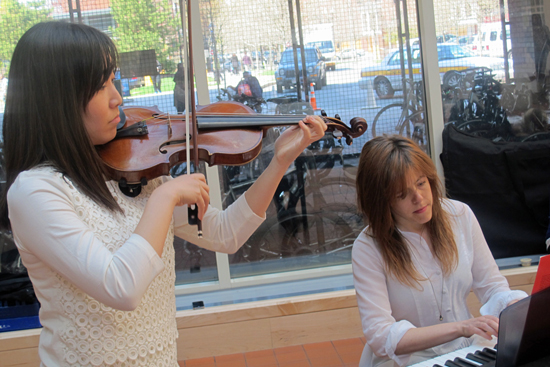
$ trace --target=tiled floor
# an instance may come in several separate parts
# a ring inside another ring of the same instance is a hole
[[[259,351],[212,357],[188,360],[179,362],[181,367],[357,367],[358,365],[365,341],[364,338],[354,338],[352,339],[340,340],[310,344]]]

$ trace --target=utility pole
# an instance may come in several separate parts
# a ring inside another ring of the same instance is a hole
[[[75,0],[76,3],[74,9],[73,6],[73,0],[68,0],[68,5],[70,20],[71,23],[75,23],[74,15],[76,12],[78,20],[78,23],[82,24],[82,18],[80,4],[80,0]]]
[[[291,33],[293,49],[296,81],[297,97],[298,101],[302,101],[301,94],[300,71],[298,64],[297,49],[301,49],[300,56],[301,54],[302,78],[304,85],[306,103],[309,102],[309,95],[307,91],[308,82],[307,77],[307,72],[305,50],[303,43],[303,37],[300,4],[300,0],[296,0],[296,13],[298,33],[298,42],[296,39],[296,35],[293,6],[293,0],[288,0],[289,8],[289,13]]]

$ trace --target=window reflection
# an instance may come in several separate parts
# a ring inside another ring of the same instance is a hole
[[[438,32],[452,32],[465,33],[472,41],[466,44],[472,57],[468,66],[458,60],[449,64],[442,78],[442,87],[445,123],[454,125],[460,130],[473,135],[496,141],[526,141],[546,139],[550,138],[547,119],[548,101],[548,79],[547,60],[550,47],[550,31],[545,21],[545,15],[540,8],[540,14],[533,8],[529,10],[533,12],[527,19],[523,16],[525,4],[512,3],[502,9],[505,16],[501,18],[499,4],[495,3],[493,9],[485,9],[485,16],[477,22],[473,22],[466,26],[456,23],[438,24]],[[447,56],[438,52],[440,63]],[[514,48],[519,51],[514,53]]]
[[[328,132],[323,139],[307,148],[288,171],[279,185],[267,213],[267,219],[256,232],[235,255],[230,256],[231,271],[232,277],[237,277],[349,263],[351,258],[351,247],[363,224],[355,203],[355,183],[354,179],[357,156],[345,156],[343,143]],[[227,205],[245,190],[269,162],[272,156],[272,143],[276,138],[279,129],[273,129],[267,138],[267,144],[259,157],[253,162],[242,167],[220,167],[224,179],[224,195]]]
[[[471,37],[472,42],[466,46],[475,54],[473,66],[465,67],[458,61],[448,65],[442,80],[442,97],[446,127],[443,131],[442,163],[445,171],[447,192],[452,197],[469,205],[478,219],[492,253],[497,258],[532,255],[543,252],[548,215],[548,149],[550,134],[548,125],[549,85],[547,60],[550,47],[549,13],[542,1],[521,1],[505,2],[476,0],[467,3],[470,12],[456,19],[447,17],[449,9],[439,3],[436,12],[436,28],[438,33],[450,33]],[[524,211],[528,214],[513,215]]]

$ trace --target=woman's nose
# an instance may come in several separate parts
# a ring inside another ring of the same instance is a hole
[[[110,106],[111,108],[115,108],[121,105],[123,100],[121,95],[117,89],[113,87],[114,91],[112,94],[110,101]]]
[[[417,203],[421,201],[422,200],[422,196],[420,192],[418,190],[414,190],[412,198],[413,198],[413,203]]]

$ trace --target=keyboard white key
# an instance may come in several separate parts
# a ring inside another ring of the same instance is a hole
[[[464,348],[421,362],[408,366],[411,367],[433,367],[434,364],[438,364],[445,367],[445,362],[449,360],[453,360],[458,357],[465,359],[466,355],[469,353],[475,353],[475,351],[481,350],[486,347],[493,348],[496,343],[496,337],[492,341],[480,340],[468,347]],[[479,365],[482,365],[478,363],[477,364],[474,360],[469,362]]]

